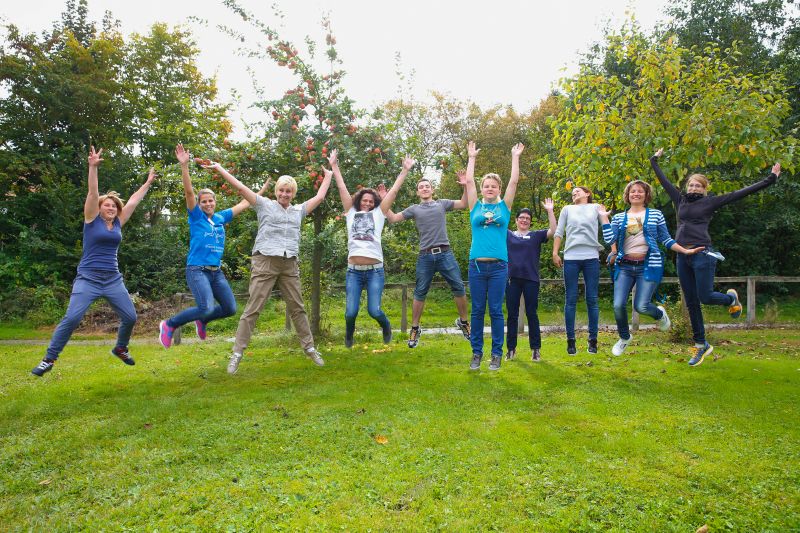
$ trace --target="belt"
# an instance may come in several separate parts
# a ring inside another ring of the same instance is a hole
[[[382,262],[368,265],[359,265],[349,264],[348,269],[360,271],[366,271],[381,268],[384,266]]]
[[[620,261],[618,262],[634,266],[640,266],[645,265],[647,261],[646,258],[641,260],[635,260],[627,259],[624,257],[618,260]]]
[[[420,254],[431,254],[436,255],[450,250],[450,245],[440,245],[426,249],[420,250]]]
[[[476,259],[473,261],[481,263],[493,263],[500,262],[503,260],[499,259]]]
[[[204,265],[200,267],[205,270],[214,271],[220,270],[220,266],[208,265]]]

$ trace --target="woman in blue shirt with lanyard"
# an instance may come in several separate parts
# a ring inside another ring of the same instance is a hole
[[[497,174],[491,173],[484,176],[480,183],[482,199],[478,200],[474,177],[476,159],[479,152],[473,141],[468,144],[468,159],[466,184],[472,234],[472,239],[469,257],[469,280],[472,310],[471,315],[472,327],[470,339],[473,353],[470,365],[470,370],[478,370],[483,356],[483,334],[485,313],[488,299],[492,338],[491,359],[489,370],[499,370],[501,364],[504,334],[503,300],[508,274],[508,255],[506,237],[513,202],[519,178],[519,159],[524,147],[520,142],[512,148],[512,162],[511,175],[506,191],[505,197],[501,198],[502,180]]]
[[[198,337],[202,340],[207,339],[207,324],[212,321],[234,315],[236,311],[236,301],[231,288],[220,266],[225,244],[225,225],[250,205],[245,199],[231,208],[216,213],[216,195],[211,189],[202,189],[195,195],[189,171],[190,154],[180,143],[175,150],[181,169],[185,200],[188,213],[190,236],[189,252],[187,257],[186,276],[187,283],[195,300],[195,305],[160,323],[159,342],[166,348],[170,348],[175,329],[193,321]]]
[[[104,296],[121,320],[116,344],[111,353],[127,365],[136,364],[128,351],[128,343],[137,318],[136,312],[118,267],[117,252],[122,239],[122,229],[148,191],[155,177],[155,171],[151,168],[146,182],[124,204],[116,192],[112,191],[100,196],[98,190],[98,168],[102,160],[102,148],[97,152],[92,145],[88,159],[88,191],[84,206],[83,251],[66,314],[55,330],[44,359],[32,370],[32,374],[40,377],[52,369],[61,352],[91,304],[99,298]]]

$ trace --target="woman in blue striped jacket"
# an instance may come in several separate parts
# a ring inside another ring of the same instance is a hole
[[[691,255],[700,252],[703,247],[688,249],[683,247],[670,237],[662,211],[647,207],[653,197],[650,185],[637,179],[627,185],[623,194],[623,201],[630,206],[628,210],[615,214],[609,224],[603,225],[603,236],[606,243],[614,245],[617,252],[610,257],[614,265],[614,295],[613,304],[619,339],[612,349],[613,355],[618,356],[623,353],[632,339],[628,324],[627,302],[634,284],[637,288],[634,300],[634,308],[638,313],[649,316],[658,321],[659,330],[666,331],[670,328],[670,320],[664,308],[653,304],[651,300],[663,275],[665,261],[657,243],[676,252]]]

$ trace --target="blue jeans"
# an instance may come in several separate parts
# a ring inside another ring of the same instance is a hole
[[[383,329],[390,329],[390,322],[381,308],[382,295],[385,279],[384,268],[365,270],[357,270],[349,267],[346,274],[346,307],[345,314],[347,335],[352,336],[355,330],[356,319],[359,311],[362,291],[366,288],[367,294],[367,306],[369,315],[378,322]]]
[[[414,292],[414,299],[420,301],[425,301],[428,292],[434,276],[437,271],[441,273],[450,286],[453,296],[458,297],[466,295],[464,284],[461,277],[461,273],[457,262],[451,249],[437,254],[425,253],[419,254],[416,266],[416,284]]]
[[[715,292],[713,288],[717,259],[702,252],[694,255],[677,254],[677,271],[681,287],[689,314],[693,332],[693,339],[695,343],[702,344],[706,342],[705,337],[704,322],[702,314],[701,304],[709,305],[728,306],[733,303],[733,298],[726,294]]]
[[[662,313],[651,300],[658,286],[657,282],[645,280],[644,275],[645,265],[631,265],[618,260],[616,267],[618,273],[614,285],[613,308],[619,337],[626,340],[630,338],[627,304],[632,288],[636,285],[636,292],[634,302],[634,308],[638,313],[647,315],[657,320],[662,317]]]
[[[531,349],[541,349],[541,337],[539,320],[537,312],[540,282],[518,278],[509,278],[506,290],[507,328],[507,335],[506,346],[509,351],[517,349],[517,334],[519,315],[520,297],[524,295],[525,309],[529,331],[529,344]]]
[[[236,303],[234,295],[222,270],[208,270],[201,266],[189,265],[186,269],[186,280],[197,305],[184,310],[166,321],[169,327],[179,327],[185,324],[199,320],[206,324],[214,320],[231,316],[236,313]],[[214,305],[215,300],[220,304]]]
[[[579,273],[583,273],[585,288],[585,297],[588,315],[589,339],[597,339],[599,316],[599,303],[598,295],[600,266],[599,259],[588,259],[584,260],[565,260],[563,269],[565,284],[565,305],[564,309],[566,334],[568,339],[575,339],[575,320],[578,295],[578,281]]]
[[[491,325],[492,344],[491,351],[492,356],[502,356],[504,337],[503,299],[508,273],[508,265],[505,261],[489,262],[479,262],[472,259],[469,263],[469,284],[472,304],[471,317],[472,328],[470,340],[473,354],[483,355],[484,340],[483,336],[486,307],[488,302]]]
[[[93,302],[99,298],[104,297],[121,320],[117,338],[117,346],[127,346],[129,342],[133,328],[137,319],[136,311],[123,281],[121,273],[108,271],[87,271],[78,273],[74,282],[68,308],[64,317],[55,329],[46,353],[46,359],[57,359],[74,331],[80,323],[85,313]]]

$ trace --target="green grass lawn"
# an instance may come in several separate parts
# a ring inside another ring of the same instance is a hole
[[[283,334],[255,338],[236,376],[225,374],[229,343],[183,344],[168,351],[151,344],[131,343],[137,366],[127,367],[109,355],[110,346],[69,345],[53,371],[40,379],[28,374],[42,355],[42,346],[0,345],[0,524],[3,530],[363,530],[692,531],[706,523],[715,531],[787,531],[800,529],[800,329],[713,332],[710,338],[720,358],[689,369],[687,346],[668,344],[661,333],[640,333],[624,357],[566,355],[561,334],[544,336],[543,363],[532,363],[524,357],[505,363],[499,372],[469,372],[469,344],[457,336],[424,336],[419,348],[410,351],[399,338],[387,349],[363,335],[354,350],[323,343],[327,364],[319,369],[303,357],[294,339]],[[614,336],[601,334],[601,350],[608,354]]]

